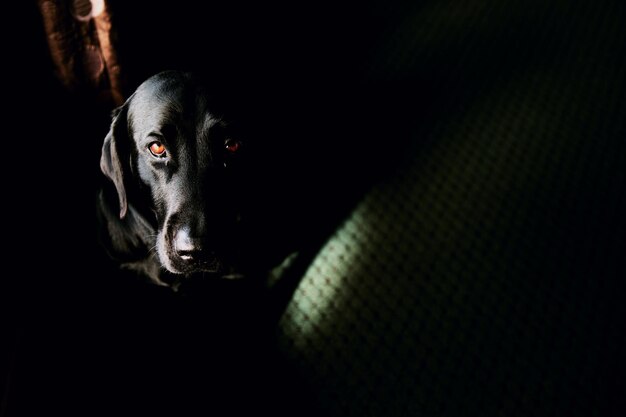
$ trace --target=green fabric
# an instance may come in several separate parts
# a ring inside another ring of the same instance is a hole
[[[604,4],[476,1],[472,2],[444,2],[379,11],[387,23],[371,73],[404,79],[418,72],[427,79],[432,68],[445,68],[447,72],[428,129],[415,129],[414,157],[389,178],[376,184],[325,246],[303,278],[280,324],[280,345],[311,388],[311,402],[326,416],[597,415],[624,415],[625,374],[624,288],[626,127],[626,83],[624,9],[618,2]]]

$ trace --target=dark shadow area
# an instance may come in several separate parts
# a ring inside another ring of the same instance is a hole
[[[420,140],[413,145],[411,162],[399,167],[395,178],[380,183],[324,254],[324,267],[309,276],[288,314],[285,339],[296,364],[314,376],[316,394],[326,416],[581,415],[617,416],[625,411],[623,392],[625,334],[620,323],[625,314],[624,279],[626,264],[621,253],[626,235],[625,160],[624,58],[623,7],[617,4],[593,10],[580,3],[544,4],[521,2],[432,2],[425,8],[408,6],[381,50],[377,68],[400,86],[398,97],[410,97],[425,86],[426,111],[414,118]]]

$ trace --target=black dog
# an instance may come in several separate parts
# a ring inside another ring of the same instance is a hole
[[[246,166],[247,143],[228,117],[198,80],[188,73],[169,71],[154,76],[145,81],[125,103],[115,111],[110,131],[104,141],[101,158],[101,171],[114,183],[116,193],[105,188],[99,198],[100,219],[104,225],[102,240],[110,255],[126,267],[147,275],[153,282],[175,288],[187,278],[197,275],[235,279],[245,276],[249,268],[243,264],[247,245],[255,239],[245,239],[244,201],[241,197],[255,194],[245,190],[253,183],[243,179],[249,171]]]
[[[376,160],[366,153],[369,138],[385,137],[374,129],[381,116],[380,109],[350,90],[341,101],[336,90],[331,101],[328,94],[303,94],[299,91],[279,95],[274,87],[261,93],[245,86],[245,99],[229,90],[224,92],[209,91],[199,79],[187,73],[168,71],[151,77],[117,110],[102,149],[101,169],[114,185],[106,184],[99,198],[99,215],[102,225],[101,239],[109,254],[124,267],[138,271],[156,283],[174,288],[195,278],[241,278],[265,273],[295,252],[299,253],[303,269],[368,184],[368,175],[381,166],[381,149],[376,148]],[[385,124],[385,135],[397,138]],[[373,90],[356,90],[373,97]]]

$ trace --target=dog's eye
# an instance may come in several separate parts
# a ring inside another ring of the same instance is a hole
[[[151,143],[148,147],[149,150],[153,156],[162,158],[166,156],[166,149],[164,145],[160,142],[156,141]]]
[[[231,139],[227,139],[225,143],[225,148],[229,153],[234,154],[238,152],[240,150],[241,146],[241,142]]]

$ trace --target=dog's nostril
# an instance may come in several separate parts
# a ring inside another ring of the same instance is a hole
[[[194,248],[196,247],[187,249],[176,248],[176,253],[182,260],[189,261],[196,260],[202,257],[202,255],[203,251],[199,248]]]

